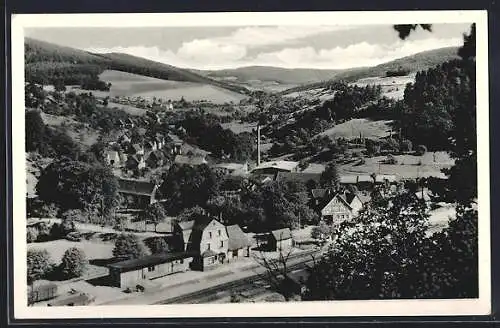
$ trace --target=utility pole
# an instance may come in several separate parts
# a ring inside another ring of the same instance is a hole
[[[260,166],[261,159],[260,156],[260,124],[258,124],[257,127],[257,166]]]

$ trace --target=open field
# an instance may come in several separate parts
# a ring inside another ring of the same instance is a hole
[[[387,158],[384,156],[378,156],[369,158],[365,158],[365,164],[361,165],[357,165],[357,163],[346,164],[341,166],[339,172],[345,174],[369,174],[373,173],[395,175],[399,178],[408,178],[427,177],[431,176],[443,178],[446,176],[440,171],[444,168],[449,168],[455,163],[446,152],[428,152],[422,156],[406,155],[398,155],[394,156],[399,164],[385,164],[381,163]]]
[[[220,104],[232,101],[236,103],[245,98],[245,96],[232,91],[211,85],[193,82],[184,82],[164,80],[134,74],[111,70],[106,70],[100,76],[101,80],[112,83],[111,89],[108,95],[112,97],[117,96],[140,97],[147,99],[158,98],[175,100],[179,100],[183,97],[188,101],[194,101],[205,100]]]
[[[377,77],[370,77],[361,79],[351,84],[363,87],[370,85],[380,85],[382,88],[382,95],[389,98],[398,99],[402,99],[404,94],[404,90],[407,83],[413,83],[415,79],[415,74],[411,74],[406,76],[390,77],[383,77],[385,76]]]
[[[326,136],[338,138],[338,137],[351,138],[355,138],[360,136],[360,133],[363,137],[370,138],[380,138],[388,136],[391,130],[390,123],[392,122],[388,120],[373,121],[368,119],[353,119],[346,122],[337,125],[318,134],[318,136]]]
[[[93,259],[97,259],[108,258],[112,257],[112,250],[115,244],[111,242],[100,242],[83,240],[78,242],[75,242],[63,239],[59,239],[61,240],[56,240],[44,242],[31,243],[27,244],[28,250],[33,249],[43,249],[47,250],[50,255],[52,260],[56,263],[59,263],[63,255],[66,250],[72,247],[76,247],[82,249],[89,260]]]

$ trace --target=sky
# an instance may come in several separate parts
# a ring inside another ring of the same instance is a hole
[[[279,26],[181,27],[109,28],[25,28],[25,36],[57,44],[99,53],[114,52],[121,52],[184,68],[201,69],[224,69],[248,66],[271,66],[288,68],[342,69],[355,67],[372,66],[420,52],[450,46],[460,46],[463,42],[463,33],[469,32],[470,24],[433,24],[433,33],[419,29],[404,40],[400,40],[391,25],[356,25]]]

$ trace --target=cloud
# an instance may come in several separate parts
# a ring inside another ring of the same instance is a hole
[[[218,43],[208,39],[203,39],[199,40],[197,39],[190,42],[184,43],[177,52],[177,56],[184,60],[191,61],[201,64],[214,64],[223,63],[229,61],[237,61],[245,57],[247,52],[245,47],[237,44],[223,43]]]
[[[372,66],[410,55],[420,52],[450,46],[459,46],[464,42],[459,38],[441,39],[431,38],[429,39],[410,41],[401,41],[388,45],[371,44],[367,42],[363,42],[343,47],[336,47],[329,49],[314,49],[313,47],[291,48],[286,48],[278,51],[258,54],[253,61],[255,65],[266,65],[292,68],[299,67],[338,69],[366,66]]]
[[[244,27],[238,29],[228,36],[215,38],[213,40],[220,43],[238,44],[248,47],[258,47],[272,45],[286,44],[301,39],[324,33],[345,30],[355,28],[351,26],[334,25],[330,26],[318,26],[287,26],[265,27]]]
[[[461,37],[455,38],[431,38],[415,40],[396,41],[390,44],[377,44],[366,41],[341,47],[325,48],[316,48],[311,46],[301,47],[291,47],[285,43],[279,50],[259,53],[251,58],[246,49],[251,46],[237,43],[231,44],[217,41],[218,38],[210,39],[199,39],[184,43],[177,51],[163,50],[158,47],[146,47],[142,46],[132,47],[97,48],[86,50],[99,53],[114,52],[121,52],[180,67],[200,69],[220,69],[254,65],[283,67],[288,68],[310,68],[339,69],[366,66],[372,66],[420,52],[450,46],[460,46],[463,42]],[[235,32],[249,35],[258,31],[254,29],[241,32]],[[259,40],[261,45],[275,37],[276,34],[265,41]],[[295,31],[293,35],[297,36],[299,32]],[[274,29],[274,33],[279,33]],[[292,40],[291,36],[288,40]]]

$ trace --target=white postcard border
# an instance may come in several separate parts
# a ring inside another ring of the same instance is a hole
[[[21,14],[12,16],[12,120],[13,215],[14,293],[13,305],[15,319],[109,318],[144,318],[217,317],[292,317],[315,316],[432,316],[455,315],[488,315],[491,309],[490,220],[489,151],[488,52],[487,11],[388,11],[384,12],[348,12],[206,13],[136,14]],[[325,25],[352,25],[352,21],[358,25],[381,24],[436,23],[476,23],[477,39],[477,111],[479,242],[479,298],[454,300],[405,300],[349,301],[227,304],[180,305],[102,306],[70,307],[27,307],[26,282],[26,188],[24,118],[24,27],[131,27],[172,26],[200,26]]]

